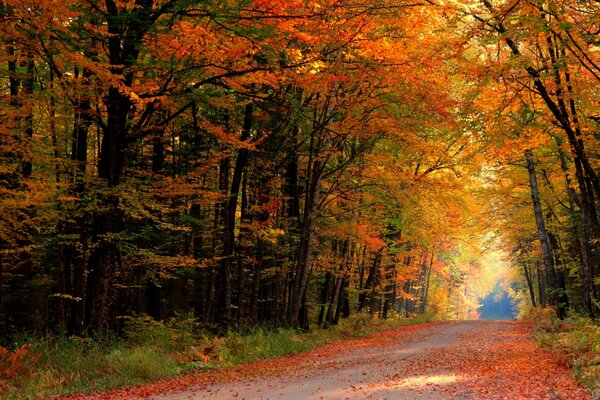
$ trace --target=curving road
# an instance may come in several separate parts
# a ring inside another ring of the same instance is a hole
[[[564,360],[560,356],[540,350],[531,339],[531,328],[527,323],[508,321],[466,321],[423,324],[379,333],[364,339],[354,339],[326,346],[311,352],[278,360],[246,365],[233,370],[210,383],[196,384],[176,392],[151,395],[153,399],[172,400],[205,399],[219,400],[242,399],[270,400],[347,399],[431,400],[452,399],[547,399],[558,400],[591,399],[591,394],[577,386],[572,378]]]

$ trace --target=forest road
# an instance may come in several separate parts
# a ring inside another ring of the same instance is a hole
[[[365,338],[353,339],[325,346],[309,352],[276,360],[244,365],[233,369],[209,383],[196,383],[178,392],[151,395],[152,399],[171,400],[204,399],[265,399],[305,400],[312,399],[420,399],[427,400],[450,399],[591,399],[589,392],[577,386],[561,356],[541,350],[532,340],[531,325],[525,322],[505,321],[464,321],[460,322],[441,322],[405,327],[378,333]]]

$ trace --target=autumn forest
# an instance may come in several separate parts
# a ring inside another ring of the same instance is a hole
[[[65,332],[70,335],[120,334],[128,319],[143,316],[159,322],[186,313],[213,334],[255,326],[308,330],[315,326],[331,326],[354,314],[367,314],[383,319],[428,314],[437,318],[478,319],[479,301],[499,283],[520,309],[551,306],[559,318],[573,312],[590,317],[600,315],[600,105],[600,3],[587,0],[398,0],[284,0],[158,0],[54,1],[4,0],[0,4],[0,336],[4,345],[23,332]]]

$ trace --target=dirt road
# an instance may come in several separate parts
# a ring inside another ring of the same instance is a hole
[[[507,399],[514,400],[569,400],[592,399],[590,393],[576,385],[562,356],[540,350],[532,340],[530,324],[524,322],[502,321],[469,321],[465,322],[439,322],[402,327],[361,338],[351,339],[326,345],[305,353],[192,376],[176,378],[137,388],[122,389],[89,397],[72,397],[71,399],[92,399],[223,400],[310,400],[314,399],[341,400],[351,399],[428,400],[462,399],[493,400]]]
[[[315,399],[420,399],[427,400],[456,399],[591,399],[590,393],[576,386],[564,362],[559,356],[540,350],[531,340],[530,327],[526,323],[507,321],[469,321],[425,324],[417,327],[406,327],[373,335],[365,339],[356,339],[323,347],[315,351],[270,362],[264,362],[240,367],[211,383],[197,384],[177,393],[153,394],[152,398],[166,400],[208,399],[270,399],[300,400]]]

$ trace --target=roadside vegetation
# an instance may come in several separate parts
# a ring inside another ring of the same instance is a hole
[[[536,329],[535,337],[538,343],[543,347],[550,350],[559,351],[565,355],[565,359],[580,384],[590,389],[595,399],[600,399],[600,325],[597,321],[574,314],[568,316],[563,320],[557,319],[555,311],[551,308],[534,308],[526,313],[525,318],[533,321]]]
[[[293,354],[311,349],[319,345],[347,338],[367,335],[372,333],[405,325],[427,322],[431,320],[431,316],[423,315],[411,318],[372,319],[369,314],[356,314],[334,326],[313,329],[307,332],[281,328],[273,330],[260,327],[249,328],[244,332],[231,332],[219,337],[208,334],[192,315],[182,314],[163,322],[155,320],[145,315],[127,318],[124,322],[124,338],[110,337],[97,338],[59,335],[42,338],[22,337],[10,351],[2,348],[0,370],[0,397],[4,399],[37,399],[79,393],[90,393],[114,388],[138,385],[174,376],[194,373]]]

